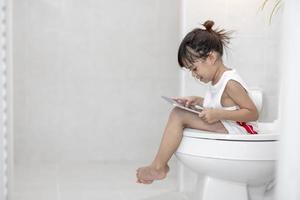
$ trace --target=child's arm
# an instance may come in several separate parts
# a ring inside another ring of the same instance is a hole
[[[228,82],[224,91],[240,108],[239,110],[229,111],[231,110],[215,109],[204,109],[199,115],[203,120],[209,123],[214,123],[218,121],[219,120],[228,120],[245,122],[252,121],[256,121],[258,118],[258,112],[256,107],[244,88],[237,82],[232,80]]]
[[[221,119],[237,121],[241,121],[245,122],[252,121],[256,121],[258,118],[258,113],[257,109],[255,105],[244,88],[243,88],[241,84],[235,81],[231,80],[227,83],[225,90],[226,94],[241,108],[239,110],[231,111],[225,110],[221,110],[220,113],[220,117]]]

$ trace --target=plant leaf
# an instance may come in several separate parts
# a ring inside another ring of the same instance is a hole
[[[269,18],[269,24],[271,24],[272,18],[275,13],[276,13],[279,8],[281,4],[282,0],[277,0],[274,7],[273,8],[271,14]]]
[[[263,4],[261,6],[261,10],[263,10],[266,4],[269,0],[264,0]]]

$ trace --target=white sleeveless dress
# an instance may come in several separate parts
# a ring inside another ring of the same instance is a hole
[[[204,98],[203,107],[206,108],[215,108],[229,110],[235,110],[239,109],[239,106],[225,107],[222,106],[221,102],[221,98],[227,84],[229,80],[234,80],[241,84],[245,89],[248,93],[249,91],[248,87],[247,85],[237,73],[235,69],[231,69],[233,70],[228,70],[223,73],[222,76],[218,82],[214,85],[209,85],[208,91],[206,93]],[[257,134],[258,132],[258,128],[257,121],[249,122],[240,122],[229,120],[221,120],[221,122],[224,126],[230,135],[231,134]]]

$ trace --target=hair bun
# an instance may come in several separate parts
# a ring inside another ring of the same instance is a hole
[[[214,26],[214,21],[209,20],[205,21],[206,22],[202,25],[206,28],[207,31],[211,31],[212,29],[213,24]]]

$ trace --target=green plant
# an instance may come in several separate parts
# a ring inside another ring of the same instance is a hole
[[[281,6],[283,2],[283,0],[275,0],[274,5],[272,9],[271,13],[269,17],[269,22],[271,25],[271,21],[273,16],[278,10]],[[264,0],[263,5],[262,3],[261,10],[262,10],[264,9],[266,5],[270,0]]]

